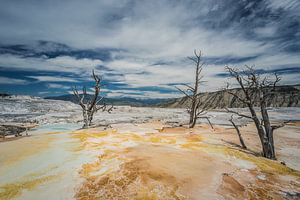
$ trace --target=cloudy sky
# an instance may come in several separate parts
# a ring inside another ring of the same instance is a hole
[[[224,65],[240,67],[246,64],[253,65],[265,72],[277,72],[283,76],[282,84],[298,84],[300,79],[300,0],[189,0],[150,0],[131,1],[127,0],[67,1],[44,0],[28,1],[0,0],[0,92],[46,96],[66,94],[70,92],[72,86],[86,85],[91,88],[91,70],[95,69],[103,78],[103,94],[110,97],[163,98],[180,96],[175,87],[183,83],[192,83],[194,66],[186,57],[193,55],[193,49],[201,49],[204,55],[205,66],[203,71],[206,82],[201,89],[206,92],[222,88],[227,79],[224,75]]]

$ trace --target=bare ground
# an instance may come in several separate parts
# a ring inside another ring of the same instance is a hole
[[[252,124],[243,127],[241,131],[249,150],[242,150],[238,145],[238,138],[233,128],[224,126],[215,126],[214,131],[207,124],[201,124],[193,129],[182,127],[171,127],[159,121],[155,121],[147,123],[123,123],[115,124],[109,129],[98,128],[68,132],[54,132],[39,134],[13,141],[2,143],[0,147],[0,178],[0,199],[65,199],[219,199],[299,199],[300,191],[299,152],[300,138],[300,123],[291,123],[275,132],[275,139],[278,161],[272,161],[259,157],[260,148],[259,141]]]

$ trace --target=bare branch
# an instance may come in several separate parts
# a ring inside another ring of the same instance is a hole
[[[229,119],[229,120],[236,130],[237,133],[241,144],[242,148],[247,149],[247,148],[241,135],[239,128],[235,123],[233,120],[233,115],[231,115],[231,119]]]
[[[210,117],[199,117],[197,118],[202,118],[207,120],[211,128],[214,130],[214,128],[209,118]]]
[[[191,86],[187,84],[181,84],[187,87],[190,91],[194,92],[195,89]]]
[[[181,92],[187,97],[191,99],[192,99],[192,97],[186,93],[186,92],[175,86],[175,88],[176,88]]]
[[[113,111],[114,106],[112,104],[111,107],[108,109],[107,110],[108,113],[111,113],[112,109]]]
[[[277,83],[281,81],[281,77],[275,72],[274,74],[275,78],[275,81],[273,83],[273,89],[275,92],[275,90]]]
[[[270,94],[274,93],[277,84],[281,79],[275,72],[275,81],[268,76],[262,76],[259,72],[255,70],[253,66],[250,67],[246,65],[245,67],[246,69],[242,71],[226,66],[226,69],[232,77],[236,79],[246,98],[241,97],[240,94],[235,94],[232,92],[228,92],[230,93],[242,102],[247,103],[247,105],[251,114],[251,117],[247,115],[239,113],[235,111],[226,109],[228,112],[233,113],[241,117],[245,117],[253,120],[257,130],[258,135],[260,139],[263,151],[263,156],[270,159],[276,159],[273,135],[273,131],[284,126],[287,122],[277,125],[271,125],[268,113],[267,106],[267,98]],[[259,104],[260,110],[261,120],[258,116],[257,112],[254,108],[254,104]]]
[[[288,123],[291,121],[289,120],[287,121],[286,121],[278,125],[273,125],[271,126],[273,130],[275,130],[283,127]]]
[[[187,101],[190,103],[187,107],[187,112],[188,112],[190,116],[189,127],[192,128],[195,126],[197,118],[206,114],[207,104],[204,104],[199,97],[201,93],[200,93],[199,89],[200,87],[200,83],[202,83],[201,79],[204,77],[201,75],[204,63],[203,61],[202,63],[202,53],[201,51],[197,52],[197,50],[194,50],[194,56],[192,57],[187,57],[192,61],[193,61],[195,65],[194,82],[193,86],[186,84],[182,84],[188,88],[185,90],[183,90],[177,87],[176,88],[186,96],[191,101]]]
[[[226,92],[231,95],[235,97],[240,101],[243,103],[248,104],[249,102],[246,98],[242,98],[238,95],[228,90]]]
[[[83,87],[81,96],[75,86],[73,89],[74,96],[76,96],[78,101],[78,104],[82,107],[84,124],[83,128],[88,128],[91,124],[93,117],[94,113],[95,113],[99,110],[105,111],[106,110],[110,113],[112,110],[113,106],[107,109],[107,108],[106,104],[105,104],[101,106],[97,106],[101,101],[104,98],[102,97],[98,98],[100,93],[100,86],[101,78],[97,75],[96,75],[94,69],[92,72],[92,78],[93,78],[95,82],[94,89],[94,94],[91,98],[87,98],[86,101],[84,101],[85,97],[87,97],[87,91],[86,87]]]
[[[196,63],[197,65],[198,60],[196,58],[192,57],[188,57],[188,59],[189,59]]]
[[[97,105],[102,101],[104,97],[100,97],[100,99],[98,99],[95,105]]]
[[[240,113],[236,111],[230,110],[227,108],[224,109],[227,111],[227,112],[235,114],[241,117],[252,119],[253,119],[252,116],[250,116]]]

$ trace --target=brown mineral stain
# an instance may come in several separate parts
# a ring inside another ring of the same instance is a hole
[[[245,199],[245,187],[242,185],[235,179],[231,176],[227,174],[224,174],[222,178],[222,183],[218,190],[218,193],[222,194],[226,199]]]
[[[161,133],[166,133],[179,134],[183,134],[190,133],[190,130],[184,127],[164,127],[158,131]]]
[[[221,175],[220,171],[216,170],[216,166],[223,166],[223,170],[229,169],[225,165],[218,161],[208,157],[205,153],[197,152],[184,151],[164,146],[150,145],[145,144],[130,148],[124,152],[125,160],[117,172],[110,173],[99,176],[87,176],[86,181],[81,187],[76,195],[77,199],[191,199],[191,197],[199,195],[214,196],[214,190],[217,186],[214,182],[215,178]],[[86,175],[90,173],[100,165],[97,161],[94,163],[88,164],[83,166],[83,172],[87,172]],[[205,192],[201,192],[208,184],[212,189]],[[101,158],[99,163],[104,162],[105,158]]]
[[[93,176],[86,179],[86,181],[80,188],[76,195],[76,199],[82,200],[105,199],[105,200],[112,199],[149,199],[153,200],[164,199],[175,199],[173,200],[186,199],[176,194],[177,187],[176,186],[176,180],[172,176],[165,174],[153,171],[149,168],[147,163],[143,160],[134,160],[126,162],[121,166],[120,170],[114,173],[108,174],[98,177]]]
[[[78,190],[76,195],[77,199],[162,199],[200,199],[217,199],[221,196],[226,199],[281,199],[282,196],[277,191],[289,188],[291,183],[277,178],[282,175],[299,179],[299,171],[295,170],[283,165],[276,161],[271,161],[235,147],[226,144],[218,139],[221,135],[220,131],[234,131],[221,128],[216,129],[213,136],[210,128],[201,126],[191,130],[183,127],[173,128],[164,128],[157,132],[140,134],[132,132],[119,133],[115,130],[98,131],[94,130],[90,133],[86,131],[74,134],[85,145],[101,149],[105,154],[96,161],[82,165],[80,173],[85,180]],[[229,175],[232,171],[239,175],[239,164],[235,165],[235,160],[244,160],[254,164],[255,168],[237,176]],[[102,170],[103,167],[112,167],[107,165],[112,158],[119,161],[115,170]],[[256,177],[262,172],[268,180],[260,180]],[[128,147],[121,145],[125,142],[133,142],[133,147]],[[294,187],[291,191],[298,191],[299,187]],[[230,156],[232,163],[228,162]],[[101,170],[101,173],[96,173]]]

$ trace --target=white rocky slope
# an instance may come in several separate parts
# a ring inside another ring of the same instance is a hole
[[[82,119],[80,106],[71,102],[28,97],[13,96],[10,98],[0,98],[0,123],[15,122],[38,122],[39,124],[68,123],[80,122]],[[94,122],[97,125],[104,125],[118,123],[137,123],[152,120],[160,120],[166,123],[178,125],[187,123],[188,119],[188,115],[185,109],[163,108],[142,107],[118,106],[111,112],[113,113],[101,112],[95,113]],[[295,108],[291,107],[289,108],[270,108],[270,115],[272,119],[277,121],[290,120],[300,120],[300,108]],[[227,124],[231,114],[224,112],[224,110],[215,110],[207,113],[213,124]],[[241,112],[247,112],[247,109],[237,109]],[[205,118],[198,121],[206,122]],[[246,121],[245,120],[237,120],[241,122]]]

